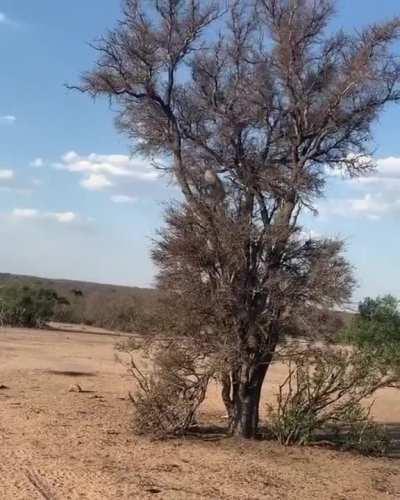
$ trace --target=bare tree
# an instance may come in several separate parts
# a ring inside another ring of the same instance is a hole
[[[385,106],[400,99],[400,66],[390,47],[400,34],[400,19],[370,26],[357,34],[326,34],[326,28],[334,12],[332,0],[232,0],[224,12],[216,4],[198,0],[125,0],[121,23],[95,45],[100,57],[94,70],[84,75],[80,89],[94,96],[105,95],[119,105],[118,127],[133,140],[139,152],[165,157],[165,168],[177,181],[186,200],[182,209],[171,211],[155,257],[161,267],[161,281],[180,296],[191,312],[186,318],[197,318],[197,327],[186,333],[198,338],[205,335],[215,346],[226,345],[225,402],[231,405],[232,431],[247,438],[256,436],[260,391],[280,335],[295,324],[294,315],[301,315],[302,328],[307,326],[307,314],[342,303],[351,294],[352,282],[350,270],[340,253],[341,242],[300,238],[299,217],[304,210],[314,210],[315,200],[322,194],[329,169],[339,169],[350,175],[359,175],[373,168],[371,126]]]

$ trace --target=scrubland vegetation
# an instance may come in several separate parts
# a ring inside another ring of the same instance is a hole
[[[372,26],[357,34],[328,34],[326,29],[334,14],[334,3],[328,0],[317,2],[274,0],[231,2],[225,11],[217,2],[167,0],[149,5],[137,0],[125,0],[121,22],[95,45],[98,56],[94,69],[85,73],[76,89],[93,97],[104,96],[116,105],[118,126],[135,144],[137,153],[153,158],[165,157],[164,170],[179,184],[184,201],[170,204],[165,213],[165,223],[154,244],[152,256],[158,270],[156,296],[151,309],[130,294],[96,302],[78,287],[71,288],[64,297],[47,288],[4,288],[2,301],[4,324],[39,326],[50,319],[93,324],[109,328],[141,332],[141,348],[147,352],[153,368],[143,373],[132,357],[129,369],[140,388],[131,398],[136,408],[136,422],[141,432],[181,435],[193,426],[210,380],[218,381],[227,415],[227,431],[247,439],[260,437],[260,399],[265,379],[272,362],[288,362],[288,377],[280,388],[275,407],[269,407],[269,434],[285,444],[312,442],[316,434],[338,425],[349,426],[356,442],[366,451],[365,437],[375,429],[361,403],[381,388],[398,384],[399,310],[395,298],[366,299],[355,318],[341,333],[335,309],[342,309],[353,293],[355,282],[351,265],[345,258],[343,243],[340,239],[305,237],[301,221],[304,213],[315,211],[317,200],[323,195],[329,170],[340,170],[344,176],[361,176],[375,167],[371,152],[372,126],[385,107],[400,100],[400,65],[391,52],[400,31],[398,18]],[[217,24],[225,35],[212,41],[206,34]],[[352,347],[341,347],[336,340],[346,340]],[[185,65],[189,70],[185,79],[180,71]]]
[[[63,297],[59,297],[55,291],[51,289],[25,286],[3,286],[0,290],[0,326],[10,326],[39,328],[44,326],[55,317],[57,308],[61,308],[69,305],[68,301]]]
[[[361,302],[357,313],[344,315],[326,312],[326,318],[332,325],[332,333],[318,346],[315,337],[298,341],[289,333],[276,355],[275,361],[287,366],[287,376],[280,385],[274,402],[268,404],[266,411],[268,417],[259,436],[276,439],[285,445],[327,442],[345,448],[358,449],[361,453],[385,454],[390,446],[385,430],[371,420],[369,401],[376,391],[384,387],[400,387],[400,315],[399,302],[392,296],[368,298]],[[161,297],[148,291],[150,300],[146,301],[146,290],[141,291],[141,301],[135,296],[136,290],[116,299],[117,289],[109,287],[102,291],[102,300],[99,304],[97,295],[85,299],[85,294],[93,294],[100,285],[80,283],[92,290],[84,292],[66,281],[62,288],[70,298],[61,297],[54,289],[42,287],[47,281],[9,276],[0,289],[2,326],[43,328],[51,321],[63,321],[100,326],[115,330],[140,332],[145,337],[118,344],[117,350],[131,353],[128,371],[138,385],[138,390],[130,396],[134,407],[135,428],[138,433],[161,437],[176,436],[191,432],[198,423],[197,414],[211,382],[221,384],[223,401],[227,396],[222,363],[211,350],[208,355],[183,338],[163,338],[160,334],[160,322],[166,322]],[[144,370],[135,363],[135,353],[141,353],[146,352],[147,365]],[[93,319],[87,320],[81,315],[84,307]]]
[[[392,51],[400,33],[399,18],[368,27],[355,34],[327,31],[335,12],[332,0],[318,2],[275,0],[229,2],[226,10],[216,2],[192,2],[169,0],[148,4],[135,0],[125,0],[121,23],[96,43],[97,59],[93,69],[85,73],[76,89],[93,97],[107,97],[116,107],[118,128],[131,139],[137,153],[159,161],[161,167],[180,187],[184,201],[170,204],[165,213],[165,222],[151,253],[158,270],[159,304],[145,321],[138,317],[138,329],[147,335],[142,347],[149,352],[153,367],[151,375],[142,374],[133,360],[131,370],[140,387],[139,396],[133,397],[139,426],[150,410],[161,413],[146,429],[182,432],[193,424],[196,406],[203,398],[204,386],[196,380],[219,380],[230,433],[250,440],[260,436],[260,396],[272,362],[289,358],[289,376],[278,394],[277,409],[271,409],[271,433],[285,444],[307,442],[327,426],[348,423],[360,444],[374,428],[360,402],[379,388],[397,383],[397,363],[386,363],[391,348],[384,350],[361,332],[382,318],[363,314],[372,304],[361,306],[359,318],[348,327],[351,351],[329,343],[333,328],[331,310],[343,308],[356,287],[351,265],[345,258],[343,241],[333,238],[305,237],[301,222],[305,214],[315,211],[332,170],[354,178],[374,169],[372,150],[374,122],[387,106],[400,100],[400,65]],[[292,349],[287,340],[306,339],[306,349]],[[217,26],[222,36],[209,39],[210,31]],[[181,359],[190,359],[190,370],[184,370]],[[182,408],[178,416],[171,408]],[[318,341],[324,348],[312,347]]]
[[[229,2],[227,9],[221,9],[217,2],[170,0],[151,2],[125,0],[121,22],[96,43],[97,61],[74,88],[93,97],[107,97],[118,110],[117,127],[133,141],[137,153],[164,162],[160,167],[178,184],[184,199],[169,204],[151,254],[158,271],[156,291],[135,293],[128,290],[90,292],[81,285],[62,290],[31,286],[3,286],[0,292],[1,320],[6,325],[41,327],[50,320],[90,324],[137,334],[116,345],[134,388],[129,394],[134,430],[138,435],[168,439],[202,434],[202,408],[211,387],[217,387],[226,417],[217,423],[218,433],[239,438],[235,443],[274,440],[285,446],[321,444],[383,457],[393,445],[383,426],[373,420],[373,402],[380,390],[400,388],[400,309],[396,297],[365,298],[354,315],[339,315],[353,295],[356,282],[341,239],[304,236],[303,215],[314,213],[332,171],[356,178],[374,168],[372,148],[374,124],[386,106],[400,101],[400,64],[392,49],[400,34],[400,20],[396,18],[353,34],[326,30],[334,14],[333,1],[271,0]],[[275,365],[283,367],[285,375],[263,408],[262,394],[269,391],[268,376]],[[219,28],[221,37],[210,37],[210,31]]]
[[[11,308],[10,302],[11,296],[22,300],[23,295],[31,295],[32,301],[39,292],[43,294],[49,293],[53,295],[53,299],[47,305],[46,318],[38,318],[38,323],[53,321],[94,326],[117,331],[132,332],[137,321],[136,317],[152,310],[157,300],[157,290],[134,288],[66,280],[55,280],[23,276],[0,274],[0,294],[4,304],[8,303]],[[20,322],[15,319],[3,317],[3,325],[30,326],[22,317]],[[43,314],[37,311],[38,315]]]
[[[392,296],[374,299],[368,298],[360,304],[358,311],[338,328],[335,336],[318,342],[316,338],[298,340],[288,334],[275,356],[275,362],[285,367],[286,377],[282,380],[274,397],[266,408],[266,419],[261,427],[259,437],[278,440],[283,445],[329,444],[340,448],[357,450],[363,454],[385,455],[392,445],[383,425],[376,424],[371,417],[375,393],[384,388],[400,389],[399,334],[400,309],[397,302]],[[138,433],[161,437],[179,436],[192,431],[198,426],[197,412],[205,398],[208,385],[212,382],[222,386],[221,397],[226,405],[229,433],[229,399],[227,405],[224,364],[213,351],[206,354],[182,337],[178,339],[147,336],[140,340],[136,338],[119,344],[117,350],[131,354],[127,369],[137,384],[137,391],[130,397],[135,409],[135,428]],[[135,360],[138,352],[142,356],[144,350],[147,362],[145,367],[140,367]],[[372,332],[387,331],[388,335],[374,339]]]

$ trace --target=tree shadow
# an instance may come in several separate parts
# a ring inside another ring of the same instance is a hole
[[[66,371],[60,370],[46,370],[45,373],[53,375],[67,376],[70,377],[93,377],[97,376],[95,372],[87,372],[68,370],[64,370]]]
[[[341,428],[339,434],[337,432],[323,431],[319,433],[311,444],[313,446],[323,448],[329,448],[338,451],[345,451],[354,453],[375,456],[380,456],[393,459],[400,459],[400,423],[378,423],[378,427],[383,430],[388,440],[388,445],[386,451],[382,454],[378,452],[364,453],[361,452],[355,448],[347,447],[344,443],[343,437],[344,439],[349,431],[348,427],[344,426]]]
[[[390,458],[400,459],[400,423],[389,423],[384,425],[389,439],[390,441],[390,445],[389,450],[386,456]]]
[[[185,438],[198,439],[204,441],[219,441],[231,437],[227,430],[226,426],[208,423],[200,423],[192,426],[185,434]]]
[[[218,441],[233,438],[224,424],[206,423],[202,422],[191,427],[185,434],[185,438],[204,441]],[[379,424],[384,429],[390,443],[386,453],[382,456],[386,458],[395,459],[400,459],[400,423]],[[345,448],[336,434],[332,434],[328,432],[323,432],[318,435],[315,440],[309,446],[320,448],[328,448],[332,450],[346,452],[344,451],[360,454],[356,449]],[[256,441],[277,441],[271,435],[266,428],[262,427]],[[343,428],[343,435],[347,433],[347,429]]]

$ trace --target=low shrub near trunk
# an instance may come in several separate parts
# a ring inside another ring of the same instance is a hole
[[[284,445],[309,444],[325,436],[346,448],[358,449],[362,453],[382,454],[386,450],[388,443],[387,437],[381,428],[370,419],[370,407],[365,402],[380,388],[398,385],[398,377],[381,365],[381,360],[370,351],[362,351],[327,347],[291,357],[286,361],[288,368],[288,375],[279,387],[275,404],[267,406],[269,416],[268,425],[269,433]]]
[[[196,411],[204,400],[211,375],[209,366],[203,358],[182,346],[174,344],[157,349],[156,353],[151,357],[152,367],[149,371],[140,368],[132,356],[129,365],[129,370],[136,382],[138,387],[134,395],[130,395],[135,408],[134,419],[135,428],[138,433],[151,435],[159,438],[180,435],[187,431],[195,422]]]
[[[390,440],[388,435],[384,426],[378,424],[371,419],[368,410],[360,406],[356,406],[354,410],[360,412],[359,418],[355,418],[350,421],[347,427],[342,425],[336,427],[336,433],[333,434],[333,442],[346,450],[355,450],[364,455],[373,455],[382,456],[386,454],[390,447]]]

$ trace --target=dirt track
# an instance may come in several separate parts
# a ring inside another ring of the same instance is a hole
[[[123,368],[115,359],[113,348],[116,338],[111,336],[47,331],[9,330],[0,330],[0,383],[8,387],[0,390],[0,499],[119,499],[138,498],[293,499],[400,499],[400,459],[376,459],[319,449],[283,448],[273,443],[239,443],[231,439],[209,437],[161,442],[154,442],[135,436],[131,427],[131,406],[126,393],[133,387]],[[386,391],[377,398],[376,418],[392,425],[393,433],[400,427],[400,396],[393,391]],[[221,419],[224,412],[215,393],[212,389],[202,411],[206,416]],[[276,365],[271,374],[272,381],[277,382],[282,375],[282,369]],[[70,386],[78,382],[86,392],[79,393],[69,392]]]

